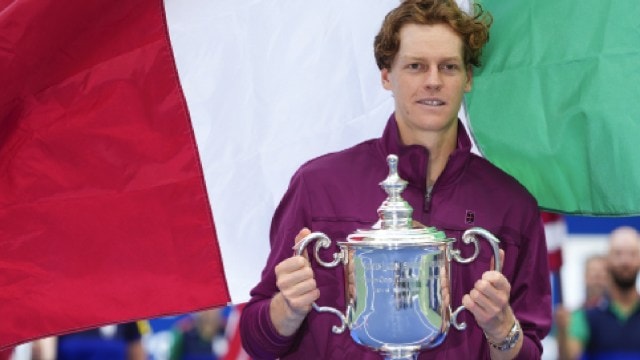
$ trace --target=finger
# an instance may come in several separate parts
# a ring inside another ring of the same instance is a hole
[[[494,288],[499,291],[503,292],[510,293],[510,284],[506,277],[502,273],[495,271],[488,271],[483,274],[481,280],[487,281]]]
[[[277,275],[276,284],[279,289],[287,299],[292,299],[302,297],[308,297],[310,292],[316,293],[317,289],[317,286],[312,269],[310,267],[307,260],[299,256],[297,256],[287,260],[288,264],[284,264],[291,267]],[[299,264],[304,264],[302,267],[298,268]],[[288,273],[287,270],[293,270]],[[311,301],[315,300],[314,297]]]
[[[470,293],[465,295],[462,302],[466,309],[470,311],[473,315],[479,325],[484,328],[490,324],[497,314],[497,311],[489,306],[485,305],[475,292],[473,289]]]
[[[484,322],[489,316],[483,308],[476,302],[472,298],[470,294],[463,295],[462,303],[465,308],[472,313],[476,320],[479,324]]]
[[[495,314],[500,309],[491,298],[481,291],[475,288],[468,293],[473,302],[487,314]]]
[[[494,271],[484,273],[482,278],[475,283],[473,290],[477,291],[483,296],[478,298],[481,306],[488,311],[499,311],[508,305],[509,299],[509,290],[510,286],[502,274]]]
[[[276,278],[276,284],[281,291],[294,287],[299,283],[302,283],[314,278],[312,269],[311,269],[307,260],[300,256],[296,256],[285,260],[276,266],[275,270]]]
[[[281,292],[286,302],[295,312],[302,313],[306,313],[311,310],[312,303],[318,299],[320,294],[319,290],[315,286],[315,284],[311,285],[299,284],[300,286],[282,291]]]
[[[293,257],[287,258],[278,264],[276,266],[274,270],[276,275],[283,274],[292,273],[306,267],[310,267],[309,260],[301,256],[294,255]]]
[[[304,227],[305,228],[302,228],[296,236],[295,239],[295,244],[299,243],[303,238],[311,233],[311,232],[308,228]]]
[[[300,282],[298,282],[289,287],[282,289],[281,291],[286,298],[291,298],[308,297],[309,293],[315,293],[316,290],[318,290],[316,284],[315,279],[311,278]],[[316,299],[312,299],[312,301]]]
[[[284,287],[289,287],[296,283],[301,282],[314,277],[308,260],[301,256],[294,256],[284,260],[276,266],[274,270],[276,278],[277,286],[281,289]]]

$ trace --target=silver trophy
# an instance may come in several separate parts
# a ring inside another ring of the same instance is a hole
[[[466,324],[457,322],[457,315],[466,308],[460,305],[455,311],[451,311],[450,294],[450,263],[452,259],[461,263],[469,263],[475,260],[479,254],[478,235],[487,240],[492,247],[496,270],[501,271],[498,245],[500,241],[489,232],[481,228],[471,228],[463,234],[462,241],[466,244],[474,243],[475,251],[471,257],[465,258],[451,245],[456,241],[433,227],[413,226],[411,206],[400,196],[407,183],[398,176],[397,165],[398,157],[390,154],[387,159],[389,166],[389,176],[380,184],[389,195],[378,210],[379,220],[370,230],[358,230],[347,237],[347,241],[337,242],[341,250],[333,255],[333,261],[327,262],[319,257],[320,248],[329,248],[331,241],[325,234],[317,232],[308,235],[296,245],[296,251],[299,256],[311,242],[315,241],[314,256],[319,265],[330,268],[343,264],[345,276],[346,309],[344,313],[332,307],[313,305],[315,311],[335,314],[340,320],[340,326],[334,326],[332,331],[337,334],[343,333],[347,326],[354,341],[381,353],[386,359],[416,359],[419,351],[437,346],[443,342],[451,324],[458,330],[465,330]]]

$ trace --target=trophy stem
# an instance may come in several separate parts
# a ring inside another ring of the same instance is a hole
[[[412,347],[396,347],[392,348],[388,347],[383,349],[383,353],[385,360],[417,360],[418,354],[419,349]]]
[[[417,360],[418,358],[418,354],[416,353],[412,353],[408,354],[395,356],[393,355],[387,355],[385,356],[385,360]]]

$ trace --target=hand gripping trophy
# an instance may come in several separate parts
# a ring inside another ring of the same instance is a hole
[[[412,216],[413,208],[400,196],[407,183],[398,176],[398,157],[390,154],[387,158],[389,169],[389,176],[380,183],[388,196],[378,209],[379,221],[369,230],[358,230],[347,237],[347,241],[338,242],[340,249],[331,262],[326,262],[319,257],[320,248],[329,248],[331,241],[325,234],[316,232],[305,237],[295,248],[299,256],[311,242],[315,241],[314,255],[319,264],[328,268],[343,264],[345,276],[346,309],[344,313],[332,307],[325,307],[313,304],[315,311],[333,313],[339,317],[342,325],[333,327],[332,331],[339,335],[348,327],[352,338],[355,342],[380,352],[388,359],[416,359],[420,350],[435,347],[443,342],[451,324],[458,330],[465,330],[466,324],[457,322],[457,315],[466,308],[462,305],[452,312],[450,301],[450,262],[469,263],[475,260],[480,252],[476,236],[480,236],[488,241],[492,247],[496,270],[501,271],[498,245],[499,241],[493,234],[481,228],[471,228],[463,234],[462,239],[465,244],[473,243],[475,247],[474,255],[464,259],[458,250],[452,249],[453,238],[447,238],[443,232],[432,227],[413,226]]]

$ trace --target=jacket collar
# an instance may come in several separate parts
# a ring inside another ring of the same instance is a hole
[[[410,186],[415,186],[425,190],[426,188],[426,177],[429,155],[428,151],[425,147],[418,145],[403,145],[401,142],[395,114],[391,114],[380,141],[381,150],[386,156],[390,154],[396,154],[399,158],[399,175],[408,182]],[[445,187],[452,184],[460,177],[470,158],[472,144],[462,122],[458,120],[457,147],[451,154],[443,172],[438,179],[436,183],[437,187]]]

